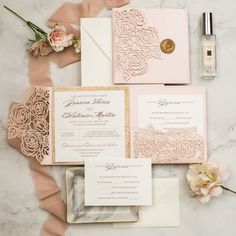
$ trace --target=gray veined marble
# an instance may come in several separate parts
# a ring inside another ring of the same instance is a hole
[[[89,206],[85,206],[85,201],[84,178],[84,167],[79,167],[77,168],[71,168],[66,171],[66,177],[67,199],[67,219],[68,223],[83,223],[116,222],[133,222],[138,221],[138,207],[114,206],[95,207]]]

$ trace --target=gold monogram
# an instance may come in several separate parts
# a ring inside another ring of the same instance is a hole
[[[167,54],[171,54],[175,49],[175,44],[173,40],[169,39],[165,39],[161,42],[160,47],[162,52]]]

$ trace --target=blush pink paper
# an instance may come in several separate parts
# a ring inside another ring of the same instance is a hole
[[[113,81],[117,84],[154,84],[185,84],[190,83],[189,54],[188,16],[186,9],[139,9],[126,8],[122,9],[113,9],[113,18],[112,22],[113,26]],[[168,54],[161,51],[160,44],[164,39],[171,39],[175,44],[175,49],[172,53]]]
[[[49,218],[43,225],[40,235],[43,236],[58,236],[63,235],[68,226],[66,219],[66,211],[65,204],[61,198],[61,191],[51,173],[52,167],[42,166],[35,159],[29,158],[29,165],[35,186],[37,196],[40,201],[40,207],[49,213]],[[95,1],[93,0],[85,0],[80,4],[66,3],[60,7],[52,17],[48,20],[48,26],[53,27],[55,23],[59,23],[67,27],[68,32],[73,32],[79,36],[79,33],[69,24],[79,24],[81,17],[96,17],[101,10],[105,7],[109,8],[114,7],[118,7],[127,3],[129,1],[123,0],[112,0],[108,1],[100,0]],[[70,48],[61,53],[53,53],[46,57],[42,57],[34,58],[29,55],[29,81],[32,86],[52,86],[53,83],[50,77],[49,62],[52,61],[57,64],[59,68],[63,67],[80,60],[80,55],[76,54],[73,48]],[[19,138],[7,139],[9,144],[22,153]]]
[[[129,85],[130,91],[130,101],[132,102],[132,106],[130,106],[130,128],[131,134],[130,138],[131,148],[131,158],[135,157],[134,145],[133,145],[135,141],[134,138],[134,133],[139,129],[138,124],[138,96],[141,95],[152,95],[158,94],[156,95],[165,94],[181,94],[179,95],[187,94],[192,95],[196,94],[198,95],[202,95],[205,101],[206,94],[205,89],[201,87],[189,86],[174,86],[152,85],[141,85],[143,86],[135,85],[131,85],[130,87]],[[179,163],[177,164],[194,163],[199,163],[203,162],[207,160],[207,134],[206,103],[204,103],[203,112],[204,118],[204,136],[203,134],[204,142],[204,158],[202,159],[196,160],[188,159],[184,159],[178,158],[180,159],[172,161],[170,160],[158,161],[154,161],[153,164],[172,164]]]

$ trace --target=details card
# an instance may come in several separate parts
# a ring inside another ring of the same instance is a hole
[[[139,121],[138,126],[141,128],[146,128],[148,124],[152,124],[154,127],[158,127],[158,129],[163,131],[167,129],[176,128],[189,128],[196,127],[198,133],[202,136],[204,135],[204,118],[203,113],[204,97],[200,94],[193,95],[181,94],[156,94],[154,95],[140,95],[138,98],[138,113]]]
[[[67,163],[74,164],[78,163],[82,164],[86,158],[97,158],[101,157],[108,158],[115,158],[119,157],[124,158],[129,156],[129,144],[128,103],[128,89],[124,87],[70,87],[66,88],[54,88],[53,95],[53,120],[52,125],[53,127],[54,163]]]
[[[147,158],[133,159],[116,159],[114,160],[101,158],[97,159],[88,158],[85,162],[85,206],[122,206],[145,205],[152,205],[152,180],[151,163],[151,159]]]
[[[152,85],[152,88],[143,85],[142,88],[134,87],[130,89],[130,99],[132,100],[131,113],[131,144],[132,152],[131,156],[137,158],[151,158],[153,163],[199,163],[204,162],[207,158],[206,116],[206,93],[205,89],[201,87],[183,86],[157,86]]]

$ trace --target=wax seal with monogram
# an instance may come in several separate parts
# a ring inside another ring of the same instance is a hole
[[[169,39],[164,39],[160,44],[161,51],[164,53],[169,54],[173,53],[175,49],[175,44],[173,40]]]

